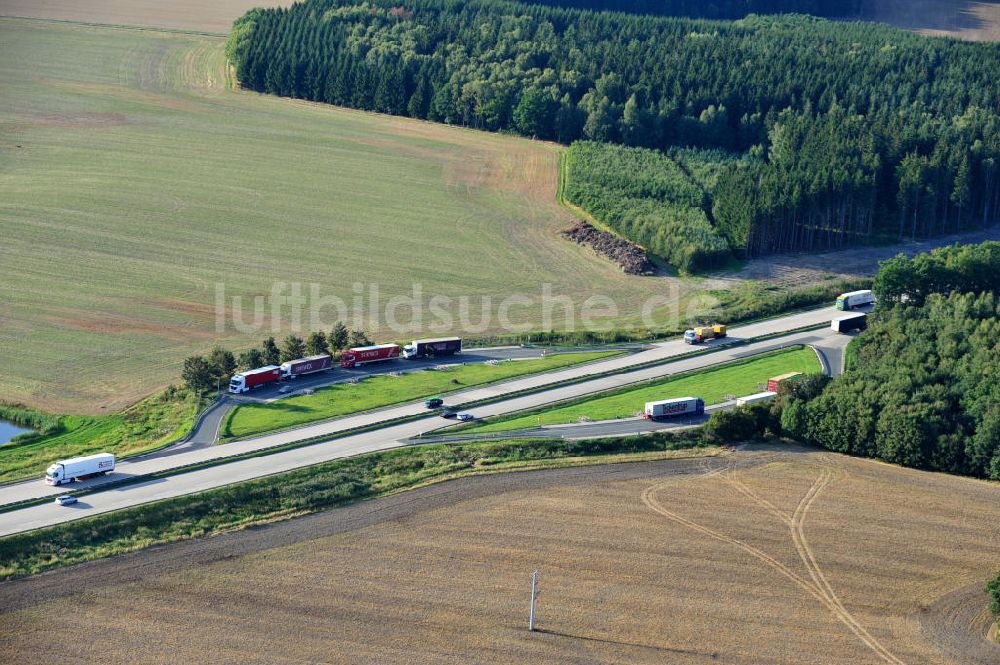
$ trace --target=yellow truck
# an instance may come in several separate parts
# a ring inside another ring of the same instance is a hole
[[[715,325],[698,327],[685,331],[684,336],[684,341],[689,344],[695,344],[712,339],[727,337],[726,326],[722,324],[713,324]]]

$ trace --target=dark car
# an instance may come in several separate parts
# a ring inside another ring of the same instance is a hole
[[[444,403],[443,399],[439,397],[432,397],[427,399],[426,399],[424,403],[425,407],[431,409],[441,407]]]
[[[450,410],[446,410],[441,412],[441,417],[448,419],[457,418],[457,412]]]

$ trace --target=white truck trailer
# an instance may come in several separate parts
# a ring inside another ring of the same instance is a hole
[[[874,304],[876,300],[871,290],[860,290],[842,294],[836,298],[836,310],[847,311],[855,308]]]
[[[778,393],[771,391],[765,391],[742,397],[739,397],[735,400],[736,406],[765,402],[772,400]]]
[[[685,397],[651,402],[646,402],[643,417],[650,420],[654,420],[690,414],[700,414],[704,413],[704,403],[701,398],[691,397]]]
[[[115,455],[108,453],[99,453],[99,454],[62,460],[49,466],[46,471],[45,480],[47,484],[56,486],[79,479],[83,479],[112,472],[115,468]]]

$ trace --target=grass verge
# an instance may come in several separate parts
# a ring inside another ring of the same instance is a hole
[[[481,433],[524,429],[542,425],[573,423],[585,417],[595,421],[635,416],[647,401],[688,396],[700,396],[708,405],[725,401],[727,394],[744,395],[754,393],[769,377],[788,372],[816,373],[821,369],[817,357],[810,348],[800,347],[772,352],[744,360],[733,361],[710,369],[696,370],[646,382],[640,386],[627,386],[598,395],[540,408],[482,423],[461,431],[471,433]]]
[[[696,433],[662,433],[643,436],[619,437],[585,441],[568,441],[544,439],[515,439],[485,443],[443,444],[411,447],[348,458],[195,494],[148,504],[0,539],[0,579],[4,580],[152,546],[247,527],[255,524],[294,517],[465,475],[576,464],[618,462],[661,456],[670,451],[712,447]]]
[[[0,482],[9,482],[32,477],[40,477],[46,467],[55,460],[101,452],[112,452],[119,456],[134,455],[151,451],[184,437],[192,429],[203,402],[186,389],[169,389],[141,401],[119,413],[105,416],[54,416],[21,407],[8,407],[2,413],[14,422],[28,427],[42,425],[38,433],[20,435],[8,443],[0,445]]]
[[[222,439],[238,438],[281,430],[423,398],[537,373],[550,371],[610,357],[619,354],[611,350],[587,353],[555,354],[538,359],[503,362],[496,365],[482,364],[456,366],[443,369],[428,369],[409,372],[398,376],[380,375],[364,379],[355,384],[343,383],[316,390],[314,394],[291,397],[265,404],[257,403],[239,405],[229,413],[223,423],[220,435]]]

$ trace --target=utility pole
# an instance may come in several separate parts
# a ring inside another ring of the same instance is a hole
[[[531,600],[530,604],[529,621],[529,631],[535,631],[535,606],[538,593],[538,572],[534,571],[532,577]]]

